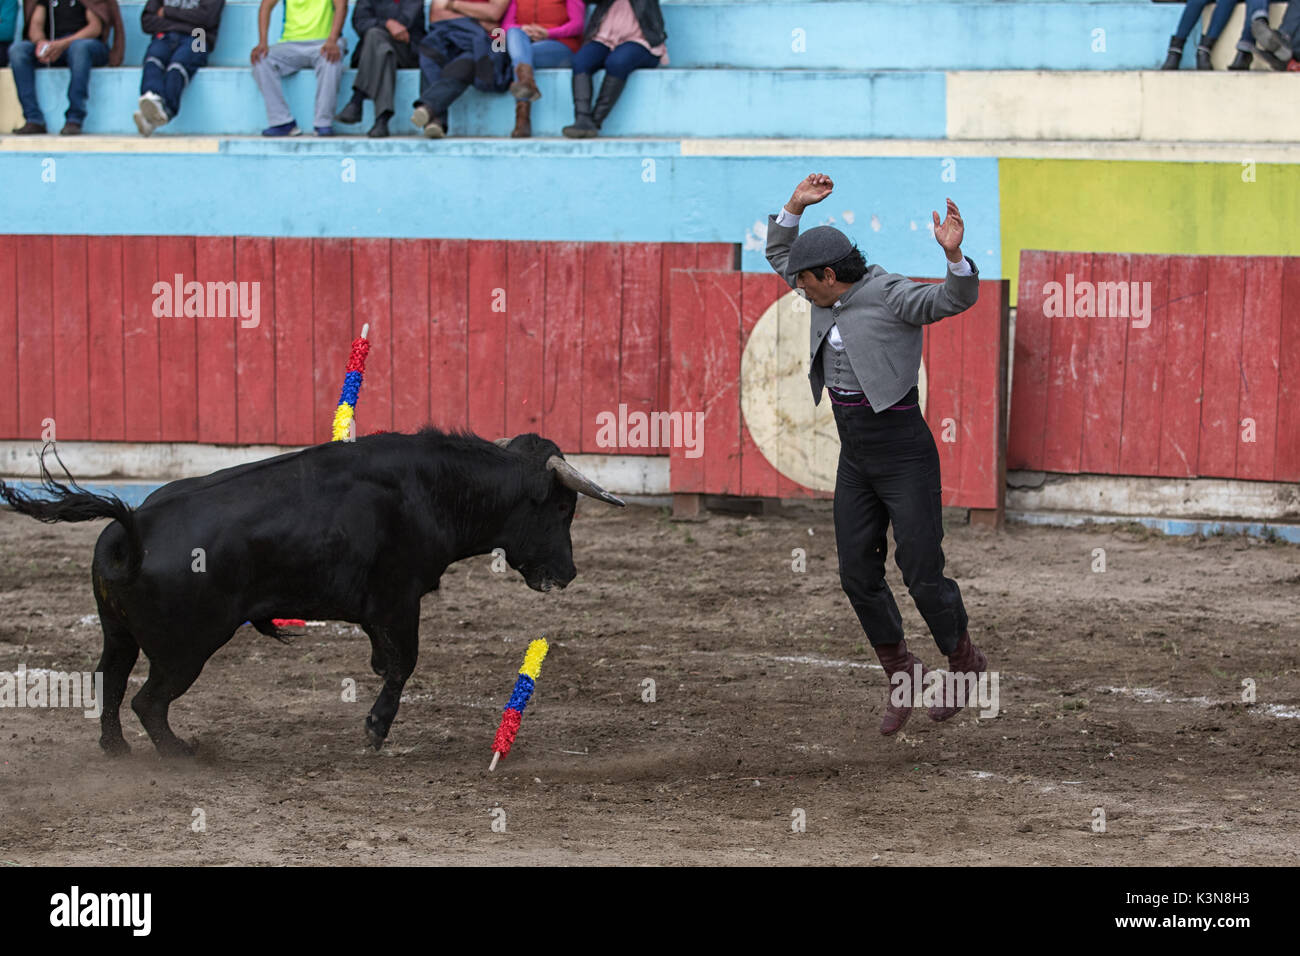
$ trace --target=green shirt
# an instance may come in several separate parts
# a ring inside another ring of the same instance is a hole
[[[334,7],[333,0],[286,0],[284,23],[281,38],[282,42],[325,40],[329,37],[334,17]]]

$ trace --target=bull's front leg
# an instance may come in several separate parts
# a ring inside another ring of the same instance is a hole
[[[363,629],[372,640],[372,667],[382,668],[383,686],[365,721],[367,739],[371,746],[379,750],[387,736],[400,705],[400,698],[406,681],[414,670],[418,654],[418,604],[414,610],[400,615],[390,623],[363,625]]]

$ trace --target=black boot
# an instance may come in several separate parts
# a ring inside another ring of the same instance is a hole
[[[1236,56],[1227,69],[1231,71],[1246,71],[1250,70],[1253,59],[1253,53],[1246,51],[1238,50]]]
[[[1293,51],[1288,40],[1283,34],[1269,26],[1267,17],[1261,16],[1253,19],[1251,23],[1251,31],[1255,42],[1255,46],[1261,58],[1274,70],[1286,70],[1288,61],[1292,58]]]
[[[393,113],[387,111],[377,115],[373,125],[366,135],[370,138],[384,138],[390,135],[388,124]]]
[[[593,110],[593,119],[598,129],[601,127],[619,98],[626,84],[626,78],[617,78],[606,74]]]
[[[364,94],[354,90],[351,100],[335,117],[336,122],[345,125],[353,125],[362,122]]]
[[[597,135],[598,129],[592,117],[592,95],[593,87],[591,74],[574,72],[572,80],[572,86],[575,115],[575,123],[563,128],[562,133],[566,138],[592,138]]]
[[[1196,49],[1196,69],[1199,71],[1209,71],[1213,69],[1210,56],[1211,48],[1204,43],[1199,43]]]
[[[1171,39],[1166,59],[1161,68],[1163,70],[1175,70],[1179,69],[1180,64],[1184,48],[1184,40],[1174,36]]]

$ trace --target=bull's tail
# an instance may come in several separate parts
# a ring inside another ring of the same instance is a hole
[[[53,477],[46,463],[46,456],[54,446],[47,444],[42,450],[40,457],[41,483],[42,496],[34,497],[0,480],[0,498],[18,512],[46,523],[63,522],[78,522],[106,518],[117,520],[126,532],[128,541],[127,570],[129,576],[134,576],[141,566],[143,551],[133,509],[113,494],[97,495],[82,488],[71,475],[55,450],[53,455],[69,481],[66,485]]]

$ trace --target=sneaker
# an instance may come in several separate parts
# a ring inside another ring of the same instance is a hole
[[[1251,31],[1257,50],[1264,54],[1269,54],[1264,57],[1271,65],[1277,64],[1274,69],[1285,69],[1287,61],[1291,59],[1293,52],[1284,35],[1270,27],[1266,17],[1260,16],[1253,19],[1251,23]]]
[[[151,136],[156,128],[143,114],[140,110],[133,113],[133,119],[140,135],[147,137]]]
[[[314,130],[315,135],[319,137],[329,137],[334,135],[334,131],[332,126],[316,126]]]
[[[139,111],[154,129],[167,124],[172,118],[166,108],[161,96],[153,92],[146,92],[139,97],[138,106]]]
[[[269,127],[262,131],[262,135],[266,137],[277,137],[296,136],[301,135],[301,130],[297,127],[296,122],[291,120],[287,123]]]
[[[432,139],[443,138],[446,134],[445,129],[435,120],[430,122],[423,128],[423,133],[424,137]]]
[[[432,122],[433,118],[430,110],[424,104],[417,104],[410,118],[411,123],[419,129],[423,130]]]

